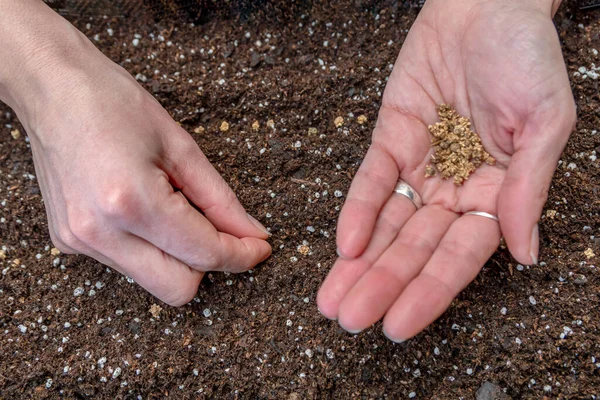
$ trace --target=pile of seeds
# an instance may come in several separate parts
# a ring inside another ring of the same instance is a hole
[[[453,177],[456,185],[461,186],[477,168],[484,162],[490,165],[495,165],[495,159],[485,151],[480,138],[471,128],[471,124],[469,119],[458,114],[451,105],[443,104],[438,107],[438,114],[441,121],[427,127],[433,136],[432,145],[434,152],[431,157],[432,165],[426,165],[426,177],[436,176],[436,170],[445,179]]]

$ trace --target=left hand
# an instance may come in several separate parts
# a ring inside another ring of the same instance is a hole
[[[355,334],[384,317],[384,333],[393,341],[400,342],[416,335],[441,315],[462,289],[470,283],[498,247],[502,233],[513,256],[523,264],[537,264],[539,240],[538,224],[552,176],[575,121],[575,107],[558,38],[551,16],[557,5],[556,0],[428,0],[406,39],[387,86],[370,148],[353,182],[339,220],[337,243],[340,257],[320,290],[317,300],[320,311],[328,318],[337,319],[343,328]],[[437,122],[436,107],[442,103],[451,103],[460,114],[470,118],[486,149],[497,161],[496,166],[482,165],[460,188],[438,176],[426,180],[424,171],[432,152],[428,125]],[[392,194],[399,177],[410,184],[422,197],[424,205],[418,212],[406,197]],[[499,222],[483,217],[463,214],[470,211],[481,211],[499,216]]]

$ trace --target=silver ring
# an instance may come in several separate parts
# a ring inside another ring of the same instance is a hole
[[[499,220],[497,216],[485,212],[479,211],[472,211],[464,213],[464,215],[472,215],[479,216],[491,219],[497,222],[499,222]]]
[[[402,195],[408,198],[415,206],[418,211],[423,205],[422,200],[419,194],[409,185],[404,181],[400,179],[397,184],[394,190],[395,193]]]

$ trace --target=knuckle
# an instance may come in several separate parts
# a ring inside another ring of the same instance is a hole
[[[357,175],[364,179],[372,182],[379,186],[385,187],[388,186],[389,178],[387,175],[380,173],[374,169],[364,167],[366,168],[360,168],[358,172],[357,171]]]
[[[79,243],[90,244],[95,241],[98,233],[97,221],[91,215],[84,213],[74,215],[69,217],[69,226],[61,232],[61,238],[64,243],[71,247],[75,247]]]
[[[220,248],[218,243],[211,243],[209,242],[204,249],[200,251],[189,259],[183,261],[188,265],[197,271],[205,272],[212,271],[223,270],[225,261],[223,257],[218,250]]]
[[[238,200],[234,193],[224,181],[220,181],[215,183],[214,190],[218,195],[213,197],[211,203],[206,205],[204,208],[206,212],[211,212],[211,210],[232,210],[235,206]]]
[[[167,195],[169,200],[162,203],[168,205],[172,210],[175,214],[180,213],[187,209],[190,205],[190,204],[186,197],[180,192],[173,192]]]
[[[79,243],[69,226],[63,225],[61,225],[55,228],[53,233],[51,230],[51,239],[53,243],[61,252],[70,254],[78,247]]]
[[[201,266],[201,270],[207,271],[211,271],[218,270],[223,268],[223,260],[221,256],[217,252],[213,251],[208,251],[202,255],[199,264]]]
[[[464,262],[472,265],[476,265],[480,264],[479,258],[474,251],[470,248],[454,240],[449,241],[442,241],[440,244],[440,250],[449,255],[448,259],[457,260],[464,260]]]
[[[399,242],[407,248],[413,251],[424,251],[433,252],[434,249],[430,242],[421,236],[416,234],[406,233],[401,233],[398,238]]]
[[[541,185],[538,189],[533,191],[533,201],[539,204],[545,204],[548,198],[549,192],[549,184],[547,185]]]
[[[101,214],[106,217],[111,219],[126,220],[134,220],[139,213],[142,206],[142,197],[138,189],[132,183],[121,183],[104,191],[101,196],[99,202],[99,206]]]

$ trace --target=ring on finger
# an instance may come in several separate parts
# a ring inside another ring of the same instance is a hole
[[[464,215],[473,215],[483,217],[494,220],[494,221],[499,222],[499,221],[498,217],[492,214],[486,212],[480,211],[472,211],[464,213]]]
[[[417,210],[423,206],[422,200],[419,194],[407,183],[404,180],[400,179],[397,184],[394,190],[394,193],[402,195],[406,197],[413,203]]]

